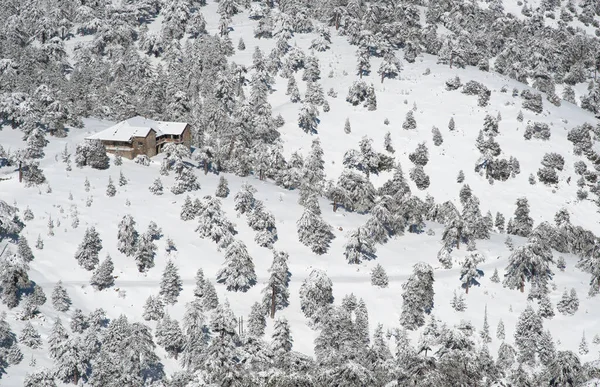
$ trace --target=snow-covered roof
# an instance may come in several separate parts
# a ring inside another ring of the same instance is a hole
[[[126,142],[130,141],[132,137],[146,137],[152,129],[155,131],[157,137],[164,135],[181,135],[188,124],[183,122],[174,122],[156,121],[140,116],[136,116],[120,122],[102,131],[89,136],[88,139],[95,139],[111,141],[119,141]]]

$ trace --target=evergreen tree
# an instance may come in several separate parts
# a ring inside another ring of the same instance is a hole
[[[328,305],[333,303],[333,298],[332,283],[324,271],[317,269],[313,269],[309,275],[304,281],[300,288],[300,306],[305,316],[315,323],[324,318],[325,317],[321,314]]]
[[[409,110],[406,115],[405,122],[404,120],[403,126],[402,124],[403,129],[407,130],[416,129],[417,125],[416,121],[414,117],[414,114],[412,110]]]
[[[228,291],[240,291],[245,292],[256,283],[256,276],[253,262],[247,251],[245,244],[241,240],[235,240],[228,247],[225,254],[225,266],[218,271],[217,276],[217,281],[226,285]]]
[[[265,313],[269,313],[271,318],[274,318],[275,312],[277,310],[281,310],[289,305],[289,290],[288,290],[290,274],[288,268],[287,262],[289,257],[287,253],[282,251],[273,251],[273,261],[269,271],[270,275],[269,280],[265,283],[265,287],[262,291],[263,294],[262,307]]]
[[[204,297],[205,291],[204,289],[206,282],[202,268],[198,269],[195,277],[195,281],[194,296],[197,300],[202,301]]]
[[[527,245],[518,247],[509,257],[509,261],[504,278],[503,284],[512,289],[519,289],[523,293],[526,280],[532,283],[532,288],[544,295],[547,291],[547,282],[552,279],[553,273],[550,268],[550,265],[553,261],[552,253],[548,246],[541,243],[537,238],[533,238]]]
[[[349,118],[346,118],[346,120],[344,126],[344,131],[346,134],[350,134],[351,132],[351,127],[350,123]]]
[[[537,345],[541,339],[543,332],[543,325],[541,317],[536,313],[530,305],[528,305],[519,317],[514,336],[516,345],[519,352],[521,361],[527,364],[535,364]]]
[[[185,221],[189,220],[193,220],[197,214],[196,208],[192,202],[191,197],[187,195],[182,206],[182,208],[180,214],[180,218]]]
[[[158,176],[153,182],[151,186],[149,187],[149,191],[155,195],[162,195],[163,193],[163,185],[161,180]]]
[[[219,182],[215,195],[216,197],[225,198],[229,195],[229,192],[228,183],[224,176],[220,176]]]
[[[384,147],[386,151],[393,154],[394,152],[395,154],[395,150],[392,144],[391,134],[388,130],[384,136]]]
[[[76,252],[75,256],[80,266],[84,267],[87,270],[93,270],[99,262],[98,256],[99,252],[102,248],[102,242],[97,232],[93,226],[86,230],[83,241],[79,246]]]
[[[578,309],[579,305],[579,301],[576,292],[573,287],[570,292],[564,291],[560,301],[556,305],[557,309],[561,314],[566,315],[572,315],[576,313]]]
[[[248,321],[248,335],[259,338],[263,336],[265,332],[266,322],[264,306],[256,301],[252,306]]]
[[[443,138],[440,131],[437,127],[433,126],[435,127],[432,128],[433,142],[435,146],[440,146],[443,142]]]
[[[454,131],[455,129],[455,122],[453,117],[451,117],[449,121],[448,127],[450,131]]]
[[[376,250],[373,245],[373,240],[370,238],[369,233],[364,230],[364,227],[359,227],[358,229],[353,231],[349,234],[347,243],[344,245],[345,250],[344,254],[348,263],[351,264],[358,264],[365,260],[369,260],[374,258]]]
[[[467,295],[471,286],[480,286],[478,279],[482,277],[483,273],[477,266],[482,260],[481,255],[476,253],[471,253],[465,257],[461,269],[460,274],[460,278],[462,285],[465,291]]]
[[[515,211],[515,216],[512,223],[512,227],[507,227],[507,233],[524,237],[528,237],[531,232],[533,228],[533,221],[529,214],[529,206],[528,202],[526,198],[519,198],[516,203],[517,207]]]
[[[203,288],[204,294],[202,301],[202,305],[205,311],[209,311],[215,309],[219,304],[219,302],[215,287],[210,280],[206,280]]]
[[[495,283],[500,283],[500,280],[497,268],[495,268],[492,277],[491,276],[490,280]]]
[[[146,301],[144,305],[144,310],[142,316],[146,321],[158,321],[162,319],[164,315],[164,305],[160,298],[160,297],[149,296]]]
[[[49,349],[48,353],[51,359],[56,361],[62,357],[66,350],[65,345],[68,338],[68,334],[62,323],[61,319],[57,318],[54,323],[50,334],[48,338],[48,347]]]
[[[119,251],[127,256],[132,256],[135,252],[137,248],[138,237],[139,235],[135,228],[136,223],[131,215],[125,215],[120,222],[118,226],[119,230],[118,231],[117,238],[118,242],[117,247]]]
[[[177,301],[177,299],[182,289],[182,281],[177,268],[173,262],[169,260],[166,265],[161,278],[159,294],[162,298],[167,304],[174,305]]]
[[[169,357],[174,357],[176,361],[179,355],[182,351],[184,342],[183,335],[178,321],[170,318],[169,314],[165,314],[162,319],[158,321],[155,333],[157,344],[163,347],[167,353]]]
[[[489,330],[490,330],[488,320],[487,309],[487,305],[485,306],[484,319],[483,328],[480,334],[481,337],[484,342],[489,343],[492,341]]]
[[[126,177],[124,175],[122,171],[120,171],[119,180],[119,184],[120,186],[124,186],[127,185],[128,181]]]
[[[495,226],[500,234],[504,232],[505,217],[499,212],[497,212],[495,222]]]
[[[335,237],[332,231],[332,227],[324,221],[320,215],[320,210],[317,205],[311,208],[306,207],[301,217],[297,222],[297,226],[299,241],[306,246],[310,247],[313,252],[320,255],[324,254],[328,251],[330,243]]]
[[[384,268],[380,264],[376,264],[373,268],[371,272],[371,283],[373,286],[377,286],[383,288],[387,287],[389,283],[389,280],[386,272]]]
[[[114,266],[111,257],[107,254],[105,260],[97,267],[92,276],[90,282],[93,287],[98,290],[102,290],[110,287],[114,285],[114,279],[113,274]]]
[[[496,336],[498,339],[503,341],[505,338],[505,330],[504,325],[502,319],[500,319],[498,323],[497,329],[496,332]]]
[[[17,247],[17,257],[23,261],[27,263],[29,263],[34,260],[34,256],[32,251],[28,244],[26,237],[24,235],[20,235],[18,240]]]
[[[288,361],[288,357],[293,345],[293,340],[291,336],[290,329],[287,319],[284,317],[279,317],[275,322],[274,326],[274,330],[272,336],[271,346],[274,356],[275,362],[281,364],[286,364]]]
[[[108,184],[107,186],[106,195],[110,197],[114,197],[116,193],[116,189],[112,180],[112,178],[113,177],[109,176]]]
[[[550,319],[555,315],[553,306],[550,300],[547,295],[545,295],[540,298],[539,303],[538,313],[541,317]]]
[[[137,248],[133,256],[136,262],[137,267],[140,272],[144,272],[153,267],[154,267],[154,259],[157,248],[152,239],[150,235],[145,233],[141,235],[137,244]]]
[[[467,306],[466,307],[466,302],[462,293],[458,294],[457,293],[455,290],[451,301],[451,305],[453,309],[459,312],[462,312],[466,310]]]
[[[589,351],[587,342],[585,336],[585,332],[583,332],[582,338],[580,343],[579,346],[579,354],[583,356],[584,355],[588,354]]]
[[[434,281],[433,274],[433,269],[428,264],[422,263],[418,263],[413,266],[413,273],[402,286],[403,290],[402,296],[403,302],[400,321],[404,328],[411,330],[415,330],[424,324],[424,313],[430,313],[433,308],[433,285]]]
[[[64,312],[68,310],[71,304],[71,300],[62,284],[62,281],[59,281],[55,286],[52,293],[51,298],[53,307],[60,312]]]
[[[89,327],[89,324],[86,318],[81,309],[77,308],[74,311],[73,316],[72,316],[70,325],[71,329],[74,333],[81,333]]]
[[[20,343],[32,349],[37,349],[42,347],[43,342],[39,333],[34,327],[30,321],[27,321],[23,329],[19,338],[19,343]]]
[[[187,303],[184,315],[182,327],[184,338],[182,348],[182,354],[181,363],[183,367],[190,371],[198,370],[202,365],[202,358],[203,353],[206,349],[208,342],[208,328],[206,325],[206,320],[200,300],[196,299]]]

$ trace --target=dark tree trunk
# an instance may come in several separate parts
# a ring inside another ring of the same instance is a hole
[[[19,167],[18,172],[19,180],[20,184],[22,181],[22,174],[23,176],[22,169],[22,161],[19,161]]]
[[[274,283],[272,286],[271,309],[270,314],[271,319],[273,319],[275,315],[275,299],[276,291]]]

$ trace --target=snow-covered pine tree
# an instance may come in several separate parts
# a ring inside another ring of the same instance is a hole
[[[547,295],[543,295],[539,300],[539,302],[538,313],[541,317],[550,319],[555,315],[553,306],[548,296]]]
[[[512,226],[507,228],[507,233],[524,237],[528,237],[531,232],[533,228],[533,219],[529,215],[529,206],[527,198],[519,198],[516,203],[517,209],[516,207],[514,219],[512,219]]]
[[[384,136],[384,149],[388,152],[393,154],[394,152],[395,154],[395,150],[392,144],[391,134],[388,130]]]
[[[127,185],[128,181],[128,180],[124,175],[122,171],[120,171],[119,178],[119,182],[118,180],[119,186],[123,186]]]
[[[495,268],[492,277],[491,276],[490,280],[495,283],[500,283],[500,280],[497,268]]]
[[[332,227],[324,221],[320,214],[320,209],[317,202],[317,205],[305,207],[304,211],[301,217],[297,222],[298,237],[300,242],[311,249],[316,254],[321,255],[327,253],[330,243],[335,237],[332,231]]]
[[[163,185],[161,180],[158,176],[153,182],[151,186],[149,187],[149,191],[155,195],[162,195],[163,193]]]
[[[244,243],[239,240],[234,240],[228,247],[225,253],[225,266],[218,271],[217,276],[217,281],[226,285],[228,291],[240,291],[245,292],[256,283],[256,276],[252,259],[249,254]]]
[[[62,284],[62,281],[59,280],[55,286],[52,293],[51,298],[52,304],[55,309],[60,312],[65,312],[69,309],[71,304],[71,300],[66,290]]]
[[[566,315],[572,315],[576,313],[579,307],[579,302],[576,291],[573,287],[570,292],[564,291],[560,301],[556,305],[557,309],[561,314]]]
[[[480,286],[478,279],[483,276],[483,272],[477,266],[481,261],[481,255],[479,254],[469,253],[465,258],[462,264],[460,274],[461,286],[465,289],[465,293],[468,294],[470,287],[475,286]]]
[[[457,183],[462,184],[464,182],[465,178],[465,176],[463,170],[460,170],[457,176]]]
[[[163,347],[167,353],[168,356],[178,359],[178,354],[182,352],[184,338],[179,323],[176,319],[172,319],[169,315],[165,313],[161,320],[159,320],[156,326],[155,335],[157,344]]]
[[[389,283],[389,280],[386,272],[384,268],[378,262],[373,268],[371,272],[371,283],[373,286],[377,286],[383,288],[387,287]]]
[[[288,290],[290,274],[288,268],[287,262],[289,257],[287,253],[283,251],[273,251],[273,259],[272,264],[269,270],[270,276],[263,289],[262,310],[270,315],[271,318],[274,318],[275,312],[283,309],[289,305],[289,290]]]
[[[234,196],[234,202],[235,204],[234,209],[240,214],[244,214],[248,213],[253,209],[256,202],[254,195],[257,191],[253,186],[247,183],[243,183],[241,187],[239,192]]]
[[[455,121],[453,117],[451,117],[449,121],[448,127],[450,131],[454,131],[455,129]]]
[[[363,227],[360,227],[349,233],[347,242],[344,247],[344,254],[348,263],[351,264],[359,264],[364,260],[370,260],[374,258],[376,250],[374,246],[374,243],[369,234]]]
[[[33,261],[34,260],[34,256],[32,251],[25,236],[24,235],[20,235],[18,240],[17,247],[17,257],[27,263],[29,263]]]
[[[102,247],[102,242],[97,231],[96,231],[94,226],[92,226],[86,230],[83,240],[76,251],[75,256],[80,266],[84,267],[87,270],[93,270],[99,262],[98,255]]]
[[[93,287],[98,290],[102,290],[112,286],[114,283],[114,279],[113,274],[114,266],[111,258],[108,253],[105,260],[97,267],[92,276],[90,282]]]
[[[350,134],[351,132],[351,127],[350,123],[349,118],[346,118],[344,126],[344,131],[346,134]]]
[[[116,188],[112,180],[112,178],[113,177],[109,176],[108,184],[107,186],[106,195],[110,197],[114,197],[116,193]]]
[[[86,317],[83,313],[81,309],[77,308],[76,308],[71,318],[70,326],[72,331],[75,333],[83,333],[89,326],[89,324]]]
[[[137,248],[138,237],[139,235],[135,228],[136,223],[132,216],[128,214],[123,217],[118,226],[118,232],[117,237],[118,243],[117,245],[118,251],[128,256],[132,256],[135,252]]]
[[[178,272],[178,269],[173,262],[169,260],[166,265],[161,278],[159,294],[166,304],[174,305],[177,301],[177,299],[182,289],[182,283],[181,278]]]
[[[228,183],[224,176],[220,176],[219,182],[215,194],[216,197],[225,198],[228,196],[230,191],[228,187]]]
[[[185,220],[183,221],[193,220],[197,214],[196,208],[192,202],[190,195],[186,195],[180,214],[180,219]]]
[[[36,249],[41,250],[44,248],[44,243],[42,239],[40,234],[38,234],[38,237],[36,241],[36,246],[35,244]]]
[[[27,321],[19,337],[19,343],[24,345],[32,349],[37,349],[43,346],[43,342],[40,335],[30,321]]]
[[[433,308],[433,282],[434,284],[433,270],[431,266],[422,262],[413,265],[413,273],[406,282],[402,284],[403,291],[402,295],[403,301],[402,309],[400,318],[400,322],[405,329],[414,330],[423,325],[424,325],[424,315],[430,313]]]
[[[153,267],[154,267],[154,258],[157,248],[153,241],[151,236],[145,233],[140,236],[137,245],[137,247],[133,255],[134,258],[139,271],[144,272]]]
[[[554,276],[549,264],[553,262],[553,257],[550,248],[539,241],[538,238],[530,238],[530,242],[526,245],[518,247],[509,257],[509,261],[504,278],[503,284],[512,289],[519,289],[522,293],[524,290],[526,280],[532,283],[532,287],[543,294],[547,293],[547,283]]]
[[[503,341],[505,338],[505,330],[503,321],[500,318],[496,331],[496,335],[497,339]]]
[[[215,309],[219,304],[218,296],[215,288],[212,282],[208,280],[205,280],[204,289],[203,287],[204,295],[202,301],[202,303],[204,310],[209,311]]]
[[[433,126],[432,128],[433,142],[435,146],[440,146],[443,142],[443,138],[440,131],[437,127]]]
[[[319,269],[313,269],[307,278],[305,279],[300,288],[300,305],[305,317],[309,319],[315,324],[325,318],[322,314],[324,308],[333,303],[334,297],[333,299],[332,283],[325,272]]]
[[[466,302],[463,293],[457,294],[456,290],[454,290],[453,297],[451,301],[451,305],[453,309],[459,312],[462,312],[466,310]]]
[[[291,336],[289,323],[285,317],[279,317],[275,322],[272,337],[271,346],[274,356],[275,363],[281,366],[283,365],[287,365],[289,361],[289,354],[291,351],[293,344],[293,340]]]
[[[402,126],[404,130],[409,130],[416,129],[417,125],[415,118],[414,119],[414,114],[412,110],[409,110],[406,115],[405,121],[404,121]]]
[[[486,304],[484,314],[484,319],[482,331],[480,332],[480,336],[484,342],[489,343],[493,340],[492,339],[490,335],[490,330],[488,321],[487,306]]]
[[[163,318],[164,314],[164,305],[160,298],[161,297],[155,297],[151,295],[146,299],[145,305],[144,303],[142,318],[147,321],[158,321]]]

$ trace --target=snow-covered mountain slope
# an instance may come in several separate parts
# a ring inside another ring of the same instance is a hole
[[[225,173],[231,192],[222,202],[224,212],[236,224],[237,238],[245,243],[256,267],[257,283],[247,292],[230,292],[215,279],[225,257],[214,242],[198,237],[196,221],[181,221],[180,212],[187,194],[175,195],[167,189],[174,184],[174,175],[160,176],[161,154],[147,167],[127,160],[108,169],[76,168],[68,172],[59,157],[65,146],[72,152],[84,138],[113,124],[105,120],[85,119],[83,129],[72,128],[67,138],[51,138],[40,165],[52,190],[45,185],[28,188],[19,183],[15,169],[0,167],[0,198],[24,211],[28,206],[35,216],[22,231],[32,247],[39,234],[44,242],[44,249],[35,249],[29,277],[49,295],[57,282],[62,281],[74,304],[68,312],[57,312],[49,301],[41,307],[39,317],[31,320],[45,341],[42,348],[34,350],[21,346],[25,359],[18,365],[8,367],[0,385],[21,386],[26,374],[52,365],[46,341],[56,317],[60,317],[66,325],[77,307],[86,314],[103,307],[111,320],[124,313],[131,321],[142,321],[143,306],[149,295],[157,296],[162,272],[169,259],[178,267],[184,287],[176,305],[166,307],[171,317],[182,320],[186,303],[193,299],[194,277],[199,268],[216,287],[220,301],[227,299],[235,316],[247,318],[253,303],[261,300],[273,252],[257,245],[245,218],[234,211],[234,196],[245,182],[257,188],[256,195],[275,216],[279,239],[273,249],[289,252],[290,306],[276,313],[289,319],[295,350],[311,356],[317,332],[309,327],[300,307],[299,288],[314,268],[323,269],[331,280],[336,304],[350,292],[364,300],[368,308],[371,334],[379,322],[390,332],[399,327],[402,287],[419,261],[434,266],[434,315],[450,325],[469,319],[478,330],[483,326],[485,306],[493,338],[488,347],[494,358],[502,342],[495,337],[496,326],[501,319],[505,325],[507,342],[512,342],[518,317],[528,304],[527,293],[511,290],[489,280],[496,268],[502,276],[511,253],[504,243],[506,235],[494,232],[488,240],[476,240],[478,250],[487,259],[478,266],[485,275],[466,297],[467,311],[457,312],[449,305],[455,291],[463,292],[459,279],[464,250],[453,251],[454,269],[443,269],[437,259],[445,226],[427,221],[426,233],[398,235],[383,245],[377,245],[376,259],[350,266],[343,255],[348,232],[364,224],[369,216],[340,210],[333,213],[330,200],[319,199],[324,220],[332,226],[335,237],[327,254],[316,255],[298,241],[296,224],[304,209],[298,203],[298,192],[280,188],[271,181]],[[413,193],[424,200],[428,193],[439,203],[451,201],[460,209],[458,174],[464,170],[465,182],[481,201],[481,211],[513,217],[517,198],[528,198],[535,226],[544,220],[552,223],[556,212],[564,207],[571,214],[571,222],[599,235],[597,205],[591,200],[578,200],[574,162],[587,159],[573,153],[573,144],[566,139],[569,130],[585,123],[598,124],[593,114],[565,101],[558,108],[544,99],[541,115],[522,108],[523,98],[511,95],[514,88],[520,92],[528,87],[507,77],[469,67],[462,69],[436,63],[437,57],[424,54],[413,63],[405,63],[399,78],[381,81],[376,71],[382,58],[371,58],[372,73],[361,78],[375,87],[378,108],[373,111],[345,102],[349,87],[357,80],[355,48],[344,37],[333,36],[330,50],[313,53],[319,59],[323,91],[334,90],[338,97],[325,96],[332,110],[320,113],[317,134],[310,135],[298,128],[298,114],[302,103],[292,103],[285,93],[287,80],[278,76],[269,97],[274,116],[280,113],[286,122],[280,129],[284,156],[289,157],[295,150],[307,156],[314,138],[319,138],[323,147],[326,178],[336,181],[344,169],[343,156],[350,149],[356,149],[363,136],[372,137],[375,150],[384,153],[384,135],[389,131],[396,152],[391,156],[403,166],[406,176],[412,164],[407,156],[423,141],[429,150],[429,161],[424,169],[432,181],[427,190],[420,190],[407,178]],[[579,310],[573,315],[556,314],[552,319],[544,319],[544,328],[550,330],[558,348],[577,352],[584,331],[591,349],[580,357],[582,362],[597,360],[599,347],[590,340],[600,333],[598,299],[587,297],[590,276],[575,267],[578,257],[554,252],[554,257],[564,256],[567,268],[563,271],[555,267],[549,298],[554,306],[560,301],[563,291],[574,288],[579,296]],[[515,157],[520,163],[520,174],[493,184],[473,170],[481,154],[475,145],[486,115],[501,116],[497,138],[504,158]],[[117,250],[118,223],[126,213],[133,216],[141,233],[152,220],[162,228],[164,236],[159,242],[154,268],[139,274],[135,261]],[[74,255],[87,227],[94,226],[102,239],[101,260],[109,253],[115,265],[115,286],[99,292],[89,285],[91,273],[78,265]],[[234,43],[243,37],[247,50],[235,52],[230,61],[250,66],[255,46],[267,53],[275,46],[275,39],[255,39],[252,32],[257,23],[244,12],[232,18],[230,37]],[[529,184],[529,174],[536,175],[545,153],[558,152],[565,160],[557,185]],[[446,90],[446,81],[457,76],[465,83],[474,79],[492,91],[488,106],[479,107],[476,96]],[[214,194],[221,176],[193,168],[202,189],[190,193],[192,199]],[[7,150],[25,148],[22,133],[5,126],[0,133],[0,144]],[[547,123],[552,135],[548,141],[523,138],[528,123]],[[384,266],[390,279],[389,288],[372,287],[369,274],[376,264]],[[218,31],[217,3],[210,3],[203,9],[210,34]],[[19,317],[21,306],[10,310],[3,305],[12,331],[19,335],[25,324]],[[128,181],[113,198],[105,195],[109,176],[116,184],[121,171]],[[296,34],[289,42],[307,53],[315,34]],[[181,367],[161,348],[157,350],[169,375]],[[161,196],[154,195],[147,189],[159,175],[166,189]],[[414,108],[417,129],[405,130],[402,126],[408,111]],[[370,177],[378,188],[392,175],[389,171]],[[434,126],[440,129],[444,143],[434,146],[431,132]],[[76,229],[71,226],[72,208],[76,206],[80,223]],[[172,237],[178,250],[167,254],[165,240]],[[306,90],[299,71],[295,76],[302,96]],[[48,236],[48,219],[54,220],[54,236]],[[525,245],[527,239],[513,236],[515,246]],[[351,123],[352,133],[343,132],[346,119]],[[447,127],[451,117],[457,126],[453,132]],[[267,337],[273,330],[273,321],[268,318]],[[83,187],[86,177],[92,185],[88,193]],[[157,29],[161,19],[157,19],[151,27]],[[415,343],[420,333],[410,335]],[[523,121],[516,119],[521,110]],[[154,330],[157,323],[147,322]]]

